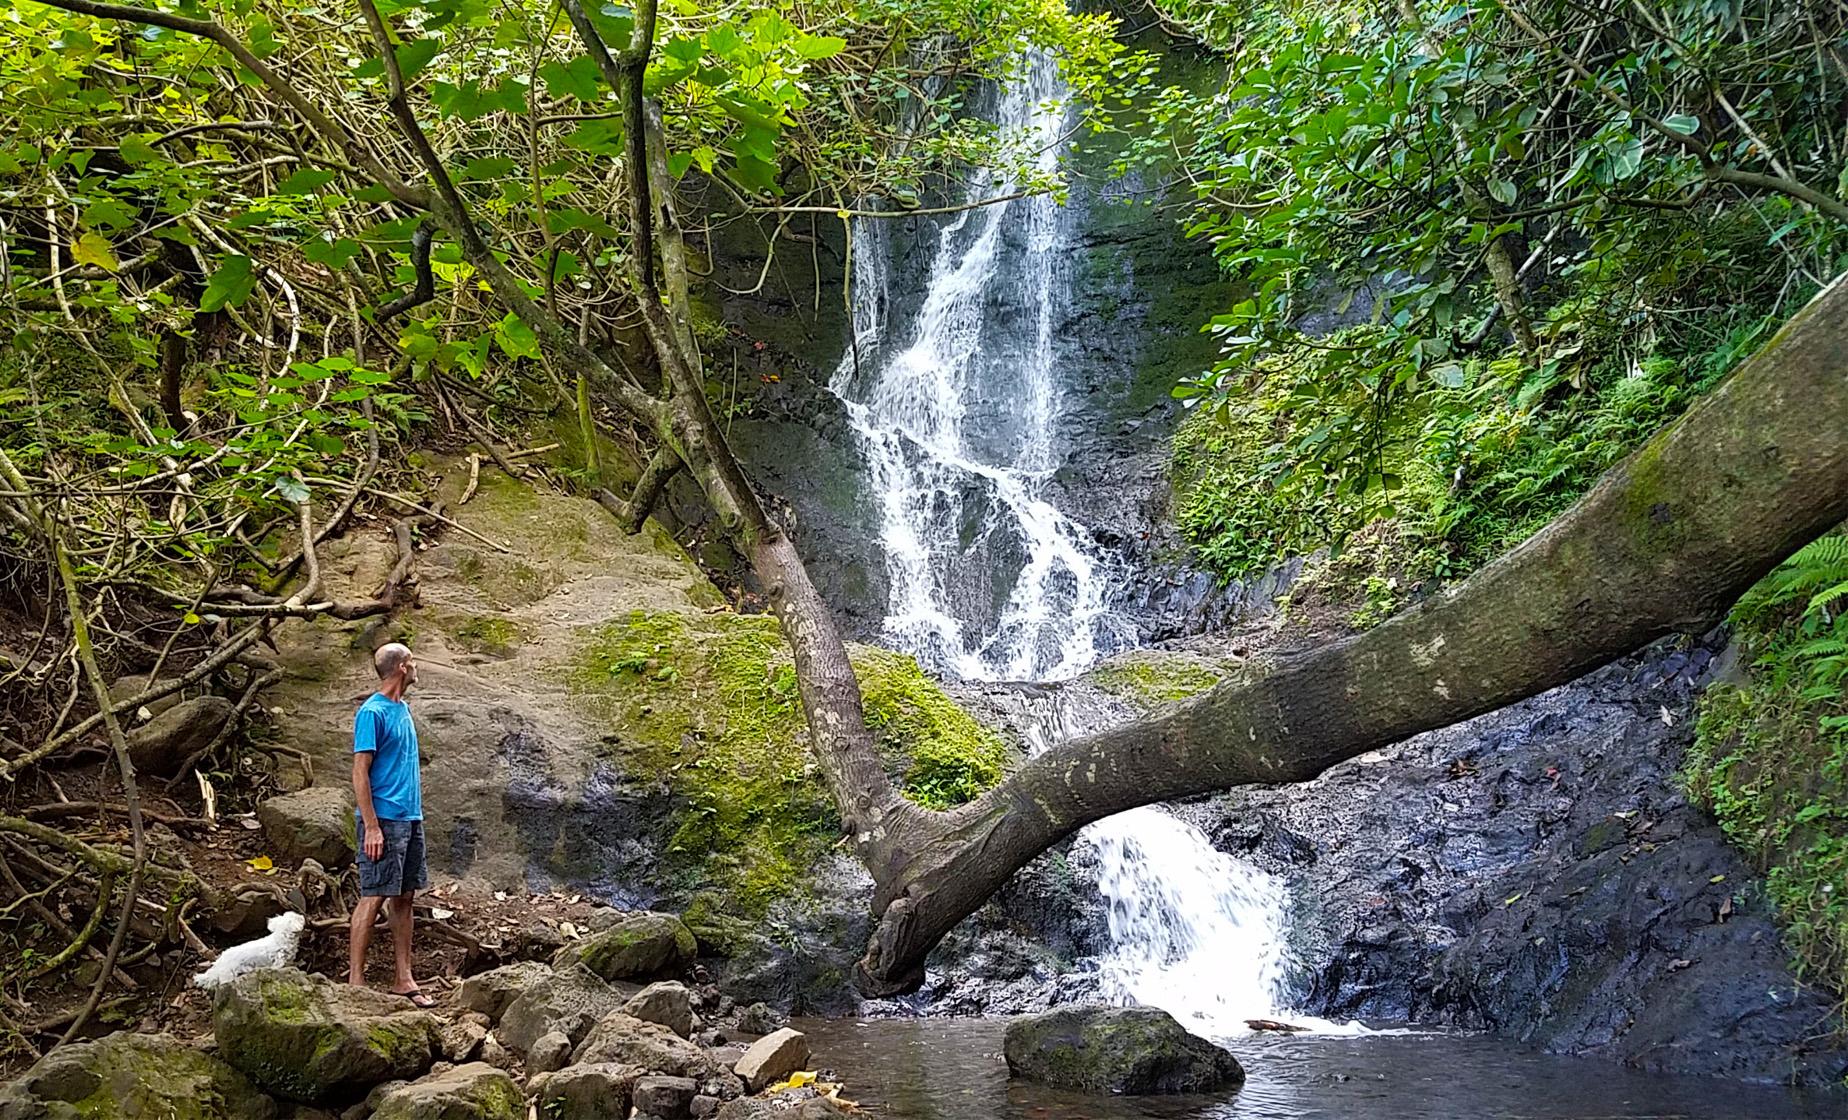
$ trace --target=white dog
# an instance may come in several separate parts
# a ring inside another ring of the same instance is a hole
[[[213,990],[257,969],[286,967],[293,962],[305,927],[305,916],[296,912],[286,912],[270,919],[268,923],[269,934],[264,937],[225,949],[209,968],[195,976],[195,984],[204,989]]]

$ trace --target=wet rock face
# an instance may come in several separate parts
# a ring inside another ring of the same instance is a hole
[[[1693,701],[1714,653],[1701,645],[1688,651],[1655,650],[1503,711],[1343,764],[1307,784],[1235,791],[1190,811],[1222,848],[1289,878],[1298,912],[1301,1008],[1314,1014],[1485,1029],[1561,1052],[1605,1055],[1648,1070],[1805,1081],[1837,1081],[1848,1068],[1848,1055],[1827,1046],[1827,1002],[1797,987],[1754,872],[1681,792],[1675,774],[1692,734]]]
[[[1065,1009],[1019,1018],[1009,1024],[1005,1037],[1005,1056],[1011,1075],[1057,1087],[1095,1094],[1155,1095],[1208,1092],[1241,1084],[1245,1073],[1231,1054],[1212,1043],[1187,1033],[1170,1014],[1155,1008],[1082,1007]]]

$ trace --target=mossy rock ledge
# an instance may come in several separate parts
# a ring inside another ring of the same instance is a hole
[[[414,1080],[431,1067],[441,1036],[436,1018],[395,996],[341,984],[291,969],[264,969],[246,975],[217,991],[213,1009],[214,1030],[222,1055],[260,1087],[278,1096],[311,1104],[346,1103],[364,1096],[369,1089],[388,1080]]]
[[[133,1120],[144,1117],[160,1117],[164,1120],[269,1120],[279,1114],[273,1101],[256,1089],[244,1075],[221,1060],[170,1035],[120,1032],[95,1041],[72,1044],[53,1051],[12,1083],[0,1089],[0,1118],[7,1120]]]
[[[675,978],[692,965],[698,949],[694,935],[680,918],[672,914],[641,912],[623,917],[614,924],[560,950],[553,960],[554,967],[561,970],[579,962],[606,981],[649,981]]]
[[[527,1115],[525,1094],[507,1073],[485,1063],[476,1061],[395,1089],[384,1095],[372,1115],[372,1120],[522,1120]]]
[[[1083,1007],[1062,1009],[1015,1019],[1006,1030],[1004,1052],[1011,1075],[1060,1088],[1095,1094],[1145,1095],[1199,1093],[1235,1087],[1244,1082],[1244,1070],[1230,1053],[1206,1040],[1190,1034],[1168,1013],[1154,1008]]]

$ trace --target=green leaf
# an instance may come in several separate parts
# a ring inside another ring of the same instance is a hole
[[[228,306],[235,307],[246,301],[255,288],[256,278],[252,260],[245,255],[233,255],[226,258],[209,279],[199,305],[201,312],[216,312]]]
[[[847,47],[847,41],[843,38],[832,36],[820,36],[803,34],[794,44],[796,53],[804,59],[813,60],[825,59],[839,54]]]
[[[135,223],[140,215],[135,207],[111,196],[100,196],[83,211],[82,220],[84,225],[103,229],[112,232],[121,230]]]
[[[123,138],[118,147],[118,153],[124,161],[135,166],[139,166],[164,160],[159,152],[150,142],[154,134],[150,133],[132,133]]]
[[[276,480],[275,488],[280,496],[289,501],[300,504],[307,501],[309,497],[309,491],[302,483],[291,477],[281,477]]]
[[[1492,178],[1488,182],[1488,191],[1493,198],[1505,205],[1513,204],[1517,196],[1517,190],[1515,184],[1508,180]]]
[[[588,103],[598,99],[600,75],[596,62],[588,55],[583,55],[567,63],[549,62],[540,68],[539,73],[545,84],[546,92],[552,97],[571,97],[579,101]]]
[[[540,354],[537,338],[532,329],[516,316],[510,313],[495,325],[495,340],[500,349],[510,358],[538,358]]]
[[[342,269],[359,251],[360,247],[358,243],[349,239],[328,240],[324,237],[316,237],[311,239],[302,246],[302,252],[310,261],[333,270]]]
[[[1691,136],[1697,131],[1700,123],[1697,117],[1687,114],[1675,114],[1664,119],[1663,123],[1670,129],[1684,136]]]
[[[93,231],[86,231],[75,240],[71,246],[71,255],[74,262],[78,264],[95,266],[111,272],[117,271],[120,267],[120,263],[109,241],[101,235]]]
[[[317,192],[337,177],[336,171],[312,168],[303,168],[294,172],[277,185],[275,193],[282,195],[308,195]]]
[[[481,157],[469,161],[462,170],[461,178],[466,181],[480,181],[500,178],[514,171],[518,165],[514,159],[503,157]]]

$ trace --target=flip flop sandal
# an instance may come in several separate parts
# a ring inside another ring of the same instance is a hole
[[[420,989],[407,992],[394,992],[390,994],[406,999],[415,1007],[422,1009],[434,1009],[438,1003]]]

